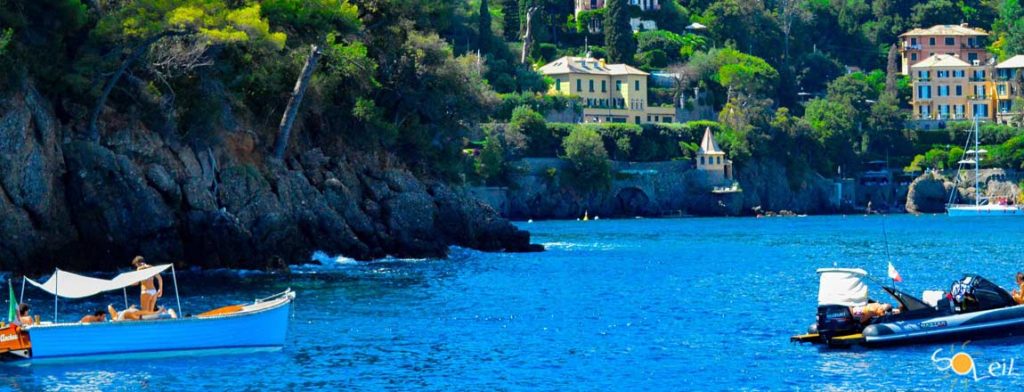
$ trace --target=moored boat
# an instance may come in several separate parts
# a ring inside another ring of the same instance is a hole
[[[171,354],[184,351],[230,349],[270,349],[282,347],[285,343],[291,304],[296,294],[290,290],[247,304],[231,305],[189,317],[159,316],[140,320],[85,323],[81,322],[67,323],[41,322],[30,325],[10,325],[0,329],[0,357],[4,360],[32,360],[151,353]],[[123,289],[128,286],[151,277],[171,266],[165,265],[119,275],[111,280],[91,278],[58,270],[43,285],[26,278],[29,283],[55,295],[55,303],[58,298],[83,298],[103,292]]]
[[[980,130],[977,117],[975,119],[969,140],[973,137],[974,149],[967,149],[959,162],[956,180],[958,185],[963,174],[968,173],[970,168],[973,168],[974,186],[974,204],[956,203],[957,188],[955,185],[950,193],[950,197],[946,207],[948,216],[954,217],[975,216],[1017,216],[1024,215],[1024,208],[1014,203],[1011,197],[997,198],[994,204],[992,198],[982,195],[982,187],[980,169],[981,164],[987,151],[980,147]]]

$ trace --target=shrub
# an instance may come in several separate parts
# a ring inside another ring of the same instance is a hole
[[[565,183],[570,184],[575,188],[585,192],[591,192],[608,189],[611,181],[611,165],[601,137],[596,131],[587,127],[577,127],[562,142],[565,153],[565,158],[570,162],[565,171]]]

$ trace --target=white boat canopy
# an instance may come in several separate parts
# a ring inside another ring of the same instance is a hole
[[[92,296],[103,292],[121,289],[150,278],[170,268],[172,264],[166,264],[151,267],[141,270],[123,273],[110,280],[101,279],[84,276],[57,269],[46,282],[41,284],[31,279],[25,278],[29,283],[49,293],[59,297],[76,299]]]
[[[821,268],[816,271],[820,276],[818,299],[819,306],[826,305],[861,306],[866,305],[868,300],[868,286],[863,282],[862,278],[867,276],[867,272],[862,269],[830,268]]]

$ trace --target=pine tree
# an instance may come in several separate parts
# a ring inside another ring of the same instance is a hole
[[[892,45],[889,50],[887,60],[885,93],[895,96],[897,95],[897,84],[896,80],[897,76],[897,50],[896,45]]]
[[[518,0],[503,0],[503,7],[504,37],[507,42],[514,42],[520,40],[520,6]]]
[[[493,35],[491,28],[491,16],[489,11],[488,0],[481,0],[479,12],[478,39],[478,43],[477,47],[482,55],[490,52]]]
[[[630,17],[627,8],[626,0],[608,0],[606,3],[606,16],[604,24],[605,36],[605,44],[607,49],[608,61],[614,63],[633,63],[637,45],[634,39],[629,21]]]

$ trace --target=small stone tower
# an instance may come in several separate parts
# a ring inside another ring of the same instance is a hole
[[[715,139],[709,126],[705,131],[698,151],[696,155],[696,169],[706,172],[711,183],[724,183],[733,179],[732,166],[732,162],[725,158],[725,153],[720,149]]]

